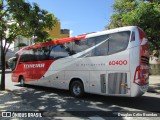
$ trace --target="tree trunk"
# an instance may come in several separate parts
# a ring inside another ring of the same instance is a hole
[[[1,75],[0,86],[0,90],[5,90],[5,55],[4,50],[2,45],[2,41],[0,45],[1,45],[1,68],[2,70]]]

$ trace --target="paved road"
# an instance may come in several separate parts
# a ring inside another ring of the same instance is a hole
[[[156,93],[145,93],[143,96],[135,98],[116,97],[102,96],[90,94],[87,94],[81,99],[76,98],[72,97],[68,91],[54,89],[52,88],[39,87],[31,86],[21,87],[14,83],[14,85],[10,80],[10,74],[6,74],[6,88],[14,90],[14,94],[21,97],[26,103],[31,105],[35,110],[44,111],[52,111],[54,115],[61,116],[73,116],[75,117],[83,115],[82,116],[86,114],[87,118],[91,118],[87,114],[92,111],[96,111],[91,113],[91,116],[99,116],[96,114],[100,114],[97,111],[152,111],[160,113],[160,94]],[[150,119],[152,118],[150,117],[146,117],[144,118],[136,118],[137,120],[140,119]],[[56,111],[68,111],[66,112],[58,112]],[[151,119],[156,119],[155,117]],[[127,119],[129,118],[124,118]]]

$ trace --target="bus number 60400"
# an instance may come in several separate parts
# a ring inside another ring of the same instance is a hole
[[[109,61],[109,65],[127,65],[128,61],[127,63],[127,60],[115,60],[113,61]]]

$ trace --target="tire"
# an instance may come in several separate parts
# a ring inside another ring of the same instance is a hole
[[[20,80],[20,86],[23,87],[25,86],[24,78],[25,77],[21,76],[19,82]]]
[[[72,95],[73,96],[79,98],[83,96],[84,94],[84,87],[82,83],[83,82],[77,81],[73,81],[71,84],[70,91]]]

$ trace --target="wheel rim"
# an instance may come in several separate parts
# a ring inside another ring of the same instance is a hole
[[[75,86],[74,84],[73,91],[73,92],[75,95],[79,95],[81,92],[81,88],[77,83]]]

